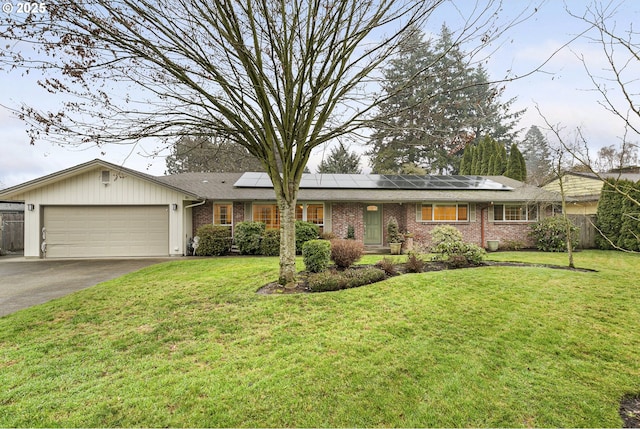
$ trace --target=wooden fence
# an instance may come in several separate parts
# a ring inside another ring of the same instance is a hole
[[[567,215],[570,219],[576,226],[580,228],[580,233],[579,248],[587,249],[596,247],[595,238],[598,233],[594,225],[595,224],[596,216],[594,215]]]
[[[8,251],[15,252],[24,250],[24,213],[0,213],[0,223],[1,233],[0,248],[3,252]]]

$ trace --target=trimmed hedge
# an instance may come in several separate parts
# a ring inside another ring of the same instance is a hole
[[[261,222],[256,222],[247,221],[243,222],[240,222],[236,225],[234,238],[240,254],[247,255],[255,255],[260,254],[261,248],[261,241],[266,229],[266,225]]]
[[[300,221],[295,221],[295,230],[296,254],[302,254],[302,248],[304,244],[310,240],[314,240],[319,238],[319,227],[315,224],[310,222]]]
[[[331,245],[329,241],[323,240],[310,240],[303,244],[302,256],[307,271],[317,273],[326,270],[329,266],[331,251]]]
[[[319,292],[334,291],[362,286],[384,280],[386,276],[385,272],[378,268],[369,267],[358,269],[350,269],[338,272],[332,271],[324,271],[310,276],[308,280],[308,287],[313,292]]]
[[[232,240],[230,228],[225,226],[204,225],[196,230],[196,235],[199,239],[198,246],[194,253],[198,256],[222,256],[228,254],[231,249]]]
[[[261,240],[260,247],[260,253],[265,256],[278,256],[280,253],[280,230],[266,230],[263,235]]]

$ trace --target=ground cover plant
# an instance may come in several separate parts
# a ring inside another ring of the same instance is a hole
[[[234,257],[180,260],[157,265],[54,301],[0,319],[0,426],[71,427],[113,426],[236,427],[384,426],[405,427],[512,426],[621,427],[620,399],[640,394],[640,289],[636,286],[640,256],[610,251],[584,251],[576,254],[576,266],[598,270],[588,272],[532,267],[494,266],[403,275],[363,287],[322,294],[259,295],[256,288],[278,277],[277,257]],[[488,255],[493,260],[565,265],[563,254],[531,252],[499,252]],[[365,255],[360,264],[374,264],[381,259],[379,255]]]

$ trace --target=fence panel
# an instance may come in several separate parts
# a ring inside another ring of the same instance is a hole
[[[24,250],[24,213],[1,213],[0,218],[1,233],[0,248],[4,251],[8,251],[15,252]]]
[[[596,247],[595,238],[598,233],[594,225],[595,224],[596,216],[594,215],[570,215],[568,216],[575,225],[580,228],[580,235],[579,248],[587,249]]]

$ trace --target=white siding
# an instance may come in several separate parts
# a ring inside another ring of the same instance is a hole
[[[102,184],[102,172],[105,168],[97,165],[96,168],[41,187],[25,193],[23,197],[25,204],[34,204],[36,208],[32,211],[25,211],[25,258],[40,258],[41,233],[43,224],[43,207],[48,206],[88,206],[92,205],[103,206],[113,205],[118,206],[138,206],[142,205],[167,206],[169,215],[169,255],[183,255],[186,243],[183,231],[185,224],[183,211],[184,201],[187,197],[179,192],[135,176],[125,175],[111,169],[110,180],[108,184]],[[177,210],[172,209],[172,204],[177,204]]]

